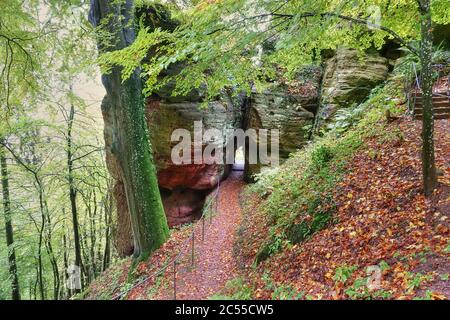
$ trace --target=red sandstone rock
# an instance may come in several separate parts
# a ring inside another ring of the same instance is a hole
[[[219,178],[222,174],[222,168],[219,168],[217,165],[195,164],[189,165],[173,165],[158,171],[158,177],[159,185],[164,188],[171,190],[178,187],[188,188],[196,190],[206,190],[214,188],[217,184]]]

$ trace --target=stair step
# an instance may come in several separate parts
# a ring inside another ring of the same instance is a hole
[[[444,108],[448,108],[450,107],[450,103],[445,103],[441,104],[434,104],[432,105],[433,109]],[[423,105],[421,104],[416,104],[415,107],[417,109],[422,109],[423,107]]]
[[[450,119],[450,114],[436,114],[438,115],[434,115],[434,119],[436,120],[443,119]],[[416,115],[414,118],[417,120],[422,120],[422,115]]]
[[[433,104],[433,109],[445,108],[449,108],[450,107],[450,103],[446,103],[444,104]],[[416,104],[415,107],[415,109],[423,109],[423,105],[421,104]]]
[[[433,109],[434,114],[441,114],[450,113],[450,107],[446,108],[437,108]],[[417,114],[421,114],[423,113],[423,109],[414,109],[414,113]]]
[[[445,104],[449,104],[450,102],[450,101],[446,100],[434,100],[433,98],[432,103],[435,104],[440,105]],[[421,100],[416,100],[416,104],[421,104],[424,102]]]
[[[433,97],[447,96],[447,92],[445,91],[438,91],[440,92],[435,92],[433,93]],[[422,97],[422,92],[417,92],[416,95],[416,97]],[[411,95],[414,96],[414,92],[411,92]]]
[[[433,96],[432,100],[434,101],[432,102],[443,101],[449,101],[450,99],[450,97],[446,96]],[[417,102],[422,101],[423,97],[421,96],[417,96],[416,99]],[[411,97],[412,101],[414,98],[413,94]]]

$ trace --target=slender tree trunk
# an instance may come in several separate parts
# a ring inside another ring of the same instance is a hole
[[[78,217],[76,197],[76,189],[73,174],[73,167],[72,144],[73,144],[72,137],[72,131],[75,112],[73,103],[70,108],[70,112],[68,121],[67,142],[67,155],[68,175],[69,195],[71,207],[72,221],[74,238],[75,258],[75,266],[79,267],[82,271],[83,264],[82,260],[80,242]],[[74,292],[78,293],[82,290],[78,289],[75,289]],[[81,282],[81,286],[83,289],[83,282]]]
[[[108,191],[105,197],[105,202],[104,211],[106,228],[105,233],[105,244],[103,258],[103,264],[102,271],[104,271],[109,267],[111,256],[111,242],[110,238],[111,232],[111,221],[113,209],[113,199],[112,192],[111,188],[108,182]]]
[[[0,143],[0,159],[1,171],[2,185],[3,203],[5,224],[6,240],[8,251],[9,272],[11,277],[11,292],[13,300],[20,300],[20,292],[18,276],[17,271],[17,267],[14,244],[14,235],[12,223],[10,200],[9,191],[9,181],[7,163],[5,153],[4,146]]]
[[[46,242],[46,250],[49,257],[51,266],[52,266],[53,278],[53,294],[54,300],[58,300],[59,298],[60,281],[59,276],[59,271],[56,259],[54,254],[53,247],[51,243],[51,236],[47,235]]]
[[[40,269],[38,263],[36,266],[36,280],[35,280],[33,289],[34,295],[34,300],[37,300],[37,291]]]
[[[37,267],[37,278],[36,282],[39,286],[39,290],[41,299],[44,300],[46,299],[46,291],[43,274],[43,269],[42,246],[44,242],[45,238],[44,234],[46,229],[46,216],[44,208],[44,200],[43,187],[38,172],[30,167],[19,157],[9,148],[4,144],[0,142],[1,150],[2,152],[5,147],[9,151],[19,165],[32,174],[34,182],[35,187],[38,192],[41,218],[40,228],[36,223],[36,227],[38,230],[39,235],[38,238]]]
[[[45,300],[45,291],[43,277],[43,269],[42,252],[43,232],[44,232],[45,222],[44,217],[42,217],[41,226],[39,230],[38,251],[38,255],[37,259],[38,265],[37,264],[38,270],[37,275],[39,287],[40,296],[42,300]]]
[[[42,249],[43,244],[45,239],[46,219],[43,206],[43,196],[42,187],[38,178],[37,174],[34,174],[35,179],[37,186],[39,197],[39,201],[41,217],[41,227],[39,231],[38,252],[39,279],[39,288],[42,300],[46,300],[46,290],[44,284],[43,266]]]
[[[432,26],[430,0],[420,0],[421,26],[421,44],[420,57],[422,69],[422,74],[421,85],[423,100],[422,143],[423,141],[422,152],[422,159],[423,181],[425,195],[430,195],[437,186],[437,177],[435,164],[434,143],[433,137],[434,125],[434,121],[432,99],[433,82],[432,69],[432,54],[433,50],[432,35]]]
[[[96,197],[95,189],[94,189],[88,199],[89,203],[88,209],[89,217],[89,225],[90,229],[89,233],[90,239],[90,255],[92,274],[92,278],[95,279],[97,271],[96,270],[96,257],[95,253],[96,245],[96,229],[95,222],[97,210]]]
[[[103,110],[112,118],[113,128],[111,152],[117,161],[124,183],[134,239],[134,258],[143,259],[165,242],[168,236],[168,226],[160,196],[154,163],[145,120],[145,107],[139,70],[135,70],[130,78],[122,82],[120,67],[114,67],[109,74],[102,76],[102,81],[106,89],[107,93],[102,105]],[[118,50],[125,48],[135,40],[135,32],[133,24],[133,1],[125,0],[121,4],[106,0],[91,0],[90,20],[96,27],[100,26],[101,20],[107,17],[106,29],[111,33],[114,44],[114,48],[103,48],[102,39],[99,39],[99,51]]]
[[[44,204],[43,208],[45,209],[46,221],[48,227],[46,229],[46,237],[45,241],[47,253],[49,257],[52,268],[53,275],[54,291],[54,300],[58,300],[59,298],[60,281],[58,264],[54,252],[52,242],[52,225],[47,203],[44,199]]]
[[[81,239],[80,243],[82,256],[84,260],[83,266],[83,270],[84,278],[85,283],[90,283],[90,275],[89,266],[87,262],[89,261],[88,247],[87,240],[88,236],[84,230],[81,230]]]
[[[63,232],[63,253],[64,273],[64,283],[67,284],[69,280],[69,276],[68,272],[69,266],[69,259],[67,245],[67,239],[65,221],[64,219]],[[73,295],[67,285],[62,287],[67,287],[67,290],[66,297],[69,297]],[[63,207],[63,217],[65,217],[65,211]]]
[[[105,245],[103,254],[103,258],[102,271],[104,271],[109,267],[110,261],[110,235],[109,226],[107,226],[107,229],[105,233]]]

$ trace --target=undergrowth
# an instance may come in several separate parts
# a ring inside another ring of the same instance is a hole
[[[216,294],[210,297],[209,300],[251,300],[252,298],[253,290],[245,281],[242,277],[238,277],[231,280],[226,283],[223,293]]]
[[[325,228],[328,224],[336,222],[334,216],[336,205],[333,201],[333,194],[336,190],[338,184],[346,173],[346,165],[356,151],[363,149],[365,139],[372,137],[386,138],[384,130],[386,124],[385,117],[387,109],[394,116],[401,111],[397,107],[399,100],[391,97],[400,96],[399,87],[392,81],[385,86],[375,88],[368,99],[360,105],[355,107],[355,115],[349,109],[349,123],[343,125],[344,120],[341,116],[339,126],[319,137],[304,149],[294,154],[285,163],[275,170],[268,170],[256,176],[257,182],[246,189],[246,199],[257,197],[260,201],[256,208],[247,201],[243,204],[244,212],[250,211],[265,215],[268,223],[268,232],[259,246],[255,259],[256,264],[279,252],[285,247],[291,246],[306,240],[316,232]],[[239,246],[245,248],[245,230],[240,230],[241,237]],[[242,228],[254,228],[244,223]],[[345,127],[346,131],[341,130]]]

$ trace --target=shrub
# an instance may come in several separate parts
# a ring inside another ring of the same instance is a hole
[[[293,224],[289,226],[287,233],[287,237],[290,243],[295,244],[302,242],[311,236],[318,231],[324,229],[331,220],[335,210],[335,206],[329,204],[330,199],[324,200],[320,198],[315,198],[309,205],[308,214],[312,216],[311,221],[303,221],[297,224]]]
[[[313,151],[311,156],[312,166],[314,169],[319,170],[327,166],[333,157],[333,151],[328,147],[324,145],[320,146],[314,150]]]

